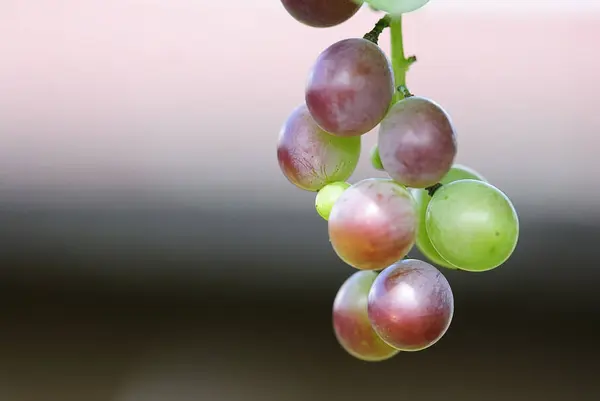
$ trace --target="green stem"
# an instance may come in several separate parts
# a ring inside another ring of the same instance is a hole
[[[395,82],[396,87],[402,86],[406,87],[406,74],[411,64],[412,64],[416,61],[416,57],[412,56],[406,59],[404,52],[402,26],[402,15],[390,18],[391,50],[391,59]],[[400,91],[396,91],[395,95],[393,99],[393,103],[403,99],[405,95]]]
[[[386,15],[378,21],[372,30],[366,34],[365,34],[363,38],[370,41],[375,44],[378,44],[378,40],[380,35],[383,31],[385,28],[389,27],[390,19],[390,17]]]

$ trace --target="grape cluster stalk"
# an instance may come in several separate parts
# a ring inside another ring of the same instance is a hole
[[[430,0],[281,0],[288,13],[300,23],[317,28],[336,26],[352,18],[366,2],[374,11],[386,13],[365,36],[345,39],[333,44],[319,54],[308,75],[304,102],[291,113],[279,133],[277,155],[281,171],[291,183],[302,190],[316,192],[315,209],[327,221],[329,238],[334,252],[356,271],[340,286],[333,303],[333,331],[342,348],[354,357],[366,361],[384,361],[400,353],[423,350],[438,342],[448,330],[454,314],[454,295],[442,269],[476,272],[490,271],[505,263],[515,250],[519,235],[519,220],[513,204],[505,194],[472,168],[456,163],[457,145],[456,128],[446,110],[432,99],[410,93],[406,83],[406,74],[417,58],[403,54],[402,17],[426,5]],[[372,168],[386,173],[388,178],[371,178],[350,183],[361,153],[361,138],[377,128],[377,143],[370,153]],[[391,33],[391,58],[378,46],[378,38],[387,28]],[[415,245],[429,262],[407,257]]]

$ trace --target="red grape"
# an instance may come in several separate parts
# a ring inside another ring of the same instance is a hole
[[[359,38],[340,40],[321,53],[313,67],[308,80],[305,97],[307,106],[318,125],[326,131],[339,136],[356,136],[364,134],[374,128],[385,116],[394,93],[394,78],[388,58],[378,46],[368,40]]]
[[[340,288],[335,299],[333,309],[333,324],[336,337],[341,346],[349,353],[357,358],[368,361],[380,361],[390,358],[400,352],[381,340],[371,326],[367,312],[367,299],[369,291],[378,273],[370,271],[358,271],[348,278]]]
[[[336,253],[343,261],[356,268],[363,270],[382,269],[399,260],[407,254],[414,244],[418,219],[416,212],[416,205],[410,193],[402,186],[389,179],[372,178],[361,181],[348,188],[335,203],[330,214],[328,224],[329,238]]]
[[[380,124],[378,142],[381,161],[386,172],[396,181],[409,187],[418,188],[424,188],[438,183],[450,170],[457,152],[454,128],[447,113],[440,106],[428,99],[413,96],[405,99],[395,104]]]
[[[313,27],[322,28],[331,27],[342,23],[349,19],[360,9],[361,5],[351,0],[281,0],[283,5],[290,15],[298,21],[306,25]]]
[[[403,351],[416,351],[424,349],[434,344],[443,336],[450,325],[453,316],[454,304],[453,294],[448,282],[441,272],[428,263],[419,260],[405,259],[390,266],[379,274],[372,286],[368,298],[368,315],[373,328],[384,341],[393,347]]]
[[[282,128],[280,132],[277,150],[277,156],[281,170],[291,183],[302,189],[310,191],[317,191],[326,185],[338,181],[344,181],[350,177],[356,168],[360,154],[361,144],[359,137],[351,138],[344,138],[331,135],[321,129],[314,121],[305,105],[301,105],[294,110]]]

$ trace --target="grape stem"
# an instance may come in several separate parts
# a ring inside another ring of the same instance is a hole
[[[428,192],[428,193],[430,197],[434,197],[433,196],[437,190],[441,188],[443,185],[440,183],[438,183],[424,189]]]
[[[413,96],[406,86],[406,75],[411,65],[417,61],[416,56],[410,56],[407,58],[404,53],[402,25],[402,14],[395,17],[388,16],[391,39],[391,59],[395,82],[397,89],[391,104],[393,104],[400,100]],[[428,192],[431,198],[438,189],[442,187],[442,183],[438,183],[424,189]]]
[[[391,42],[391,59],[396,87],[398,88],[392,101],[394,103],[411,95],[406,86],[406,75],[411,65],[417,61],[416,55],[406,58],[404,51],[402,25],[402,15],[392,17],[388,15],[390,32]]]
[[[391,19],[387,14],[377,22],[372,30],[363,36],[364,39],[368,40],[377,45],[379,37],[385,28],[389,27]]]
[[[404,98],[406,98],[414,96],[408,89],[405,85],[399,85],[397,88],[397,90],[401,93]]]

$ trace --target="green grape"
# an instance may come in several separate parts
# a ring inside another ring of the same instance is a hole
[[[315,205],[317,211],[320,216],[327,221],[328,219],[334,204],[346,189],[350,187],[350,184],[343,182],[336,182],[327,185],[320,190],[319,191],[316,196]]]
[[[468,179],[472,179],[487,182],[487,180],[478,172],[473,169],[463,165],[459,164],[454,164],[450,170],[440,181],[442,184],[446,185],[452,182],[460,180]]]
[[[431,199],[427,191],[420,189],[410,189],[417,205],[418,215],[419,220],[416,241],[416,245],[420,252],[430,261],[439,266],[451,269],[456,269],[456,266],[454,266],[440,256],[431,243],[426,230],[425,220],[427,208]]]
[[[426,214],[426,230],[433,246],[440,255],[451,264],[463,270],[479,272],[493,269],[505,262],[513,252],[517,244],[519,233],[519,223],[516,211],[509,198],[500,190],[488,183],[471,179],[455,181],[438,189],[430,201]]]
[[[431,261],[440,266],[456,270],[456,266],[454,266],[440,256],[431,243],[426,228],[425,219],[427,208],[431,198],[425,189],[414,188],[410,190],[416,202],[419,218],[419,223],[416,241],[416,245],[422,254]],[[441,183],[445,185],[458,180],[467,179],[473,179],[483,181],[487,181],[484,177],[474,170],[462,165],[455,164],[446,175],[442,178]]]
[[[384,171],[383,165],[379,154],[378,146],[377,144],[371,149],[370,156],[370,160],[373,168],[380,171]]]
[[[396,15],[407,13],[414,11],[426,5],[430,0],[353,0],[357,3],[367,3],[374,9],[385,12],[389,14]]]
[[[368,4],[368,0],[353,0],[354,3],[362,5],[362,4],[367,3],[367,4],[369,8],[370,9],[375,12],[381,12],[376,7],[370,4]]]

